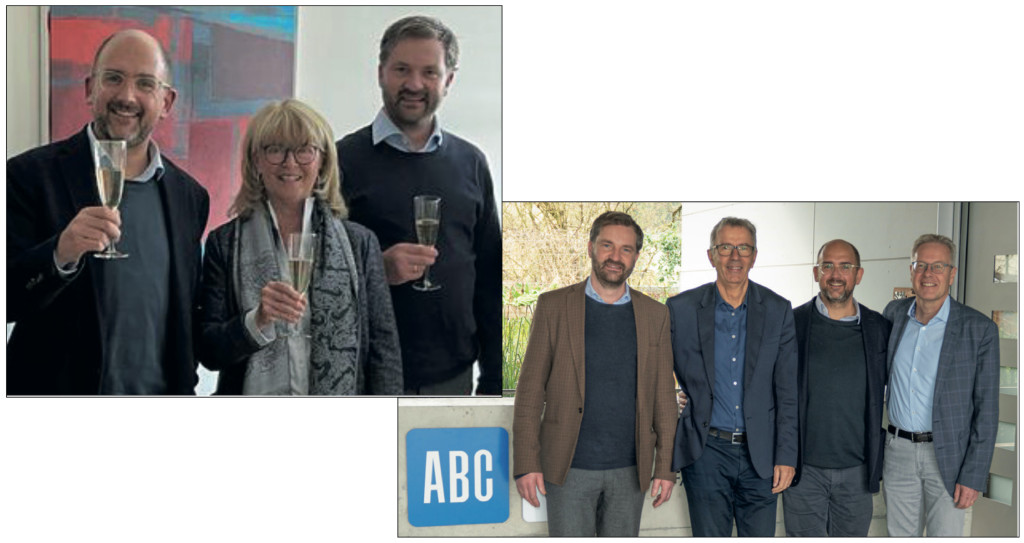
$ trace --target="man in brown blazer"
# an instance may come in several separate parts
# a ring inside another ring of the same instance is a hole
[[[643,242],[642,230],[628,214],[608,211],[594,220],[587,249],[592,262],[592,275],[584,282],[540,295],[516,392],[513,427],[514,469],[518,493],[532,505],[539,506],[536,490],[547,496],[548,533],[553,536],[638,536],[644,493],[650,485],[654,508],[669,500],[675,480],[671,467],[673,443],[678,414],[675,400],[669,320],[666,306],[628,287],[626,280],[632,271]]]

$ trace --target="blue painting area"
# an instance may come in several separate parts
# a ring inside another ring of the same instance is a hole
[[[505,522],[509,516],[509,451],[508,432],[504,427],[483,428],[439,428],[410,430],[406,436],[408,518],[411,525],[420,527],[496,523]]]
[[[195,21],[215,25],[229,26],[237,30],[256,34],[285,41],[294,41],[296,29],[296,6],[221,6],[217,7],[181,6],[177,9],[191,16]]]

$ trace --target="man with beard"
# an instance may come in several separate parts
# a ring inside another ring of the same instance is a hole
[[[886,353],[891,324],[880,314],[856,302],[851,294],[864,275],[858,250],[846,240],[832,240],[820,247],[813,274],[821,289],[817,297],[794,310],[799,362],[798,366],[800,447],[796,475],[792,486],[782,495],[786,536],[816,536],[867,537],[872,516],[872,494],[878,492],[882,471],[882,451],[884,432],[881,425],[886,375]]]
[[[747,279],[756,258],[756,229],[749,220],[726,216],[712,229],[708,257],[717,272],[717,280],[670,298],[667,303],[670,312],[675,374],[690,402],[682,412],[676,434],[673,470],[681,470],[687,496],[694,537],[730,537],[734,520],[739,536],[770,537],[775,533],[777,496],[791,484],[797,463],[798,425],[796,374],[797,365],[796,342],[791,304],[776,293]]]
[[[94,121],[73,137],[41,147],[7,160],[7,266],[8,322],[16,322],[7,347],[7,394],[192,394],[197,380],[192,344],[192,314],[200,271],[200,243],[208,215],[209,195],[198,183],[161,154],[151,136],[159,121],[169,115],[176,97],[167,56],[154,37],[135,29],[110,35],[99,47],[84,87]],[[119,211],[100,206],[91,149],[100,138],[127,141],[125,184]],[[90,256],[114,242],[127,258],[105,261]]]
[[[457,67],[459,47],[453,32],[436,19],[414,15],[393,23],[385,32],[380,44],[378,75],[384,106],[372,123],[337,142],[343,194],[353,220],[370,228],[380,240],[401,342],[406,394],[465,395],[473,393],[473,364],[479,360],[480,377],[477,394],[501,394],[501,340],[500,307],[501,236],[490,171],[483,153],[470,143],[441,128],[436,112],[452,85]],[[434,195],[442,197],[440,227],[435,248],[419,245],[414,225],[413,196]],[[442,289],[423,293],[411,285],[429,267],[432,280]]]
[[[887,401],[889,422],[883,469],[888,535],[896,537],[929,536],[962,537],[966,511],[986,488],[997,433],[999,393],[999,342],[997,326],[989,317],[952,299],[948,292],[956,277],[956,246],[949,237],[927,233],[916,240],[911,253],[910,273],[915,297],[890,302],[882,314],[894,324],[888,347],[889,384]]]
[[[655,508],[669,500],[674,482],[670,451],[677,418],[671,369],[671,349],[668,316],[664,306],[626,284],[643,244],[643,231],[628,214],[609,211],[599,216],[592,225],[588,250],[593,269],[589,278],[582,283],[542,294],[538,300],[515,397],[513,429],[514,472],[519,495],[535,507],[539,506],[538,491],[547,496],[548,529],[551,536],[638,536],[645,490],[650,486]]]

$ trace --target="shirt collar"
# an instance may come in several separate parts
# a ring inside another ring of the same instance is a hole
[[[942,305],[936,315],[928,322],[930,323],[938,320],[944,323],[947,322],[950,310],[950,302],[951,296],[947,295]],[[911,304],[908,310],[908,316],[916,321],[916,298]]]
[[[860,305],[853,299],[853,303],[857,314],[844,317],[837,319],[841,322],[853,322],[860,323],[861,317]],[[821,299],[821,294],[815,296],[815,305],[820,314],[830,318],[827,307]]]
[[[398,150],[409,153],[428,153],[436,151],[441,145],[443,141],[443,137],[438,116],[434,114],[433,125],[433,130],[422,150],[411,150],[407,137],[387,115],[383,107],[378,113],[371,126],[373,146],[383,141]]]
[[[716,306],[723,304],[730,309],[745,309],[750,292],[749,284],[746,292],[745,292],[743,300],[739,307],[733,308],[729,303],[725,301],[720,292],[718,288],[718,284],[714,283],[715,301]]]
[[[609,304],[596,292],[592,285],[592,275],[587,277],[585,291],[587,296],[601,303],[611,305],[622,305],[631,301],[630,287],[626,282],[624,294],[617,300]]]
[[[127,178],[126,181],[141,182],[146,182],[152,179],[162,177],[165,168],[164,168],[158,146],[154,140],[150,138],[148,149],[149,164],[139,176],[132,178]],[[87,124],[87,133],[91,148],[95,148],[97,139],[92,127],[92,123]]]

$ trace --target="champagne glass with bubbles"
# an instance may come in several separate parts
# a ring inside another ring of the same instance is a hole
[[[126,142],[122,140],[97,140],[92,149],[95,168],[95,176],[101,204],[110,209],[117,209],[121,201],[124,187],[124,174],[126,162]],[[92,255],[97,258],[108,259],[115,259],[126,258],[128,254],[118,252],[112,240],[105,250]]]
[[[305,294],[310,283],[317,251],[318,241],[317,233],[293,233],[289,235],[287,249],[288,263],[291,285],[299,294]],[[298,333],[298,325],[289,325],[290,336]]]
[[[419,244],[431,247],[435,245],[438,236],[440,215],[440,197],[431,195],[416,195],[414,199],[415,224]],[[421,281],[413,284],[412,288],[418,291],[436,291],[442,287],[430,279],[430,266],[425,266],[424,273]]]

